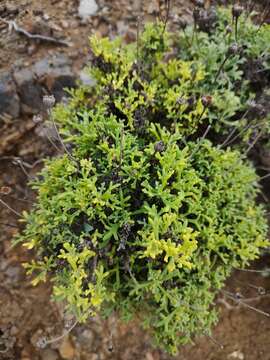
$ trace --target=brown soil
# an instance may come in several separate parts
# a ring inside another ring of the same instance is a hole
[[[121,324],[115,317],[105,322],[97,318],[91,319],[87,325],[77,327],[67,336],[44,349],[37,348],[36,343],[43,335],[52,338],[60,335],[64,332],[63,310],[50,301],[51,289],[47,283],[33,288],[26,277],[21,264],[32,257],[22,246],[11,249],[11,239],[21,226],[18,215],[1,206],[0,213],[0,360],[34,360],[79,359],[86,360],[125,359],[168,360],[173,358],[153,348],[147,336],[135,323],[127,325]],[[212,334],[212,338],[206,336],[199,339],[194,339],[194,344],[182,347],[176,359],[183,360],[270,360],[270,320],[268,315],[255,310],[259,309],[266,312],[270,311],[270,278],[259,273],[235,271],[225,288],[233,293],[240,292],[249,305],[242,306],[227,299],[221,294],[216,301],[220,310],[220,319]],[[107,6],[107,10],[102,16],[102,10],[88,23],[84,24],[76,17],[78,2],[70,0],[31,0],[0,1],[0,7],[8,4],[10,12],[6,19],[14,19],[23,27],[31,31],[39,19],[45,17],[50,28],[54,28],[52,36],[61,37],[73,43],[72,47],[60,49],[73,59],[75,68],[79,68],[88,57],[87,36],[96,30],[102,35],[122,33],[128,42],[136,37],[136,12],[138,8],[136,1],[123,0],[99,1],[101,9]],[[0,135],[0,147],[4,155],[0,159],[0,186],[10,186],[11,194],[0,197],[19,212],[30,207],[34,196],[27,186],[27,182],[41,167],[43,158],[54,154],[54,149],[40,134],[40,129],[29,119],[22,119],[4,125]],[[16,34],[8,34],[5,26],[0,25],[0,63],[2,68],[11,68],[17,61],[26,66],[50,52],[55,51],[55,46],[42,43],[34,44]],[[190,1],[175,1],[172,14],[190,16]],[[155,16],[156,2],[144,2],[145,20],[150,20]],[[262,269],[269,265],[269,256],[265,256],[253,265],[251,269]],[[23,166],[13,161],[18,155],[27,163]]]

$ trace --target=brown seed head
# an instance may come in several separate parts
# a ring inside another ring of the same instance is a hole
[[[241,6],[237,4],[233,6],[232,9],[232,14],[234,18],[239,18],[243,12],[244,10],[245,9]]]

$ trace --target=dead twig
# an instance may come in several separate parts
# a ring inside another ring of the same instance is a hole
[[[0,17],[0,21],[8,25],[10,31],[14,30],[16,32],[30,39],[37,40],[39,40],[56,44],[68,47],[72,45],[68,42],[54,38],[55,37],[46,36],[38,34],[33,34],[18,26],[16,22],[14,21],[9,21],[4,19]]]
[[[222,293],[231,300],[237,303],[238,304],[243,306],[258,313],[267,317],[270,317],[270,314],[262,310],[250,305],[245,302],[246,299],[244,297],[243,299],[237,294],[231,293],[225,290],[221,290]]]

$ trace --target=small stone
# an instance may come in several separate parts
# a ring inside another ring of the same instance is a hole
[[[14,82],[10,73],[4,72],[5,73],[0,73],[0,114],[5,114],[9,115],[13,118],[17,118],[19,116],[20,112],[20,101],[17,92],[16,85]]]
[[[245,358],[244,354],[239,350],[238,350],[236,351],[235,351],[228,355],[228,359],[231,359],[244,360]]]
[[[155,0],[150,2],[149,3],[149,4],[147,8],[147,13],[150,14],[157,14],[161,11],[160,10],[159,4],[157,0]]]
[[[105,21],[101,21],[98,27],[97,32],[101,38],[108,36],[109,32],[109,24]]]
[[[0,188],[0,194],[5,195],[6,195],[10,194],[12,190],[11,188],[7,186],[4,186]]]
[[[15,81],[17,85],[19,95],[22,107],[22,112],[28,114],[32,114],[41,109],[42,107],[42,95],[43,91],[41,85],[36,82],[34,78],[33,73],[30,68],[26,68],[28,69],[24,69],[16,71],[13,76]]]
[[[34,44],[30,45],[27,49],[28,56],[29,54],[30,56],[34,54],[37,50],[37,46]]]
[[[88,360],[99,360],[100,358],[98,354],[94,353],[92,353],[88,354],[88,357],[89,355]]]
[[[48,348],[49,349],[45,349],[41,351],[41,359],[44,360],[57,360],[59,359],[59,355],[58,354],[55,350]]]
[[[61,25],[63,29],[67,29],[69,26],[69,22],[65,20],[62,20],[61,23]]]
[[[6,7],[6,12],[10,15],[17,15],[19,12],[19,7],[14,4],[11,4],[7,2]]]
[[[9,279],[10,277],[11,282],[13,285],[19,281],[21,275],[21,271],[20,267],[16,266],[10,266],[6,269],[5,274],[6,274]]]
[[[88,348],[91,348],[92,345],[94,340],[94,332],[89,329],[84,329],[82,333],[78,335],[80,342],[81,343],[85,345],[87,345]]]
[[[66,337],[61,344],[59,349],[60,355],[61,355],[63,359],[68,360],[73,360],[73,359],[75,355],[75,350],[73,345],[68,337]]]
[[[80,2],[78,12],[79,16],[84,20],[88,18],[96,13],[98,9],[98,6],[95,0],[80,0]]]
[[[117,30],[119,35],[122,36],[127,32],[129,27],[123,20],[119,20],[119,22],[118,20],[116,24],[117,26]]]

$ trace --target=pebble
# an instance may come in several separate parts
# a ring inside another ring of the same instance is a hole
[[[79,8],[78,9],[78,13],[81,18],[85,20],[96,13],[98,9],[98,6],[95,0],[80,0]]]
[[[9,115],[13,118],[17,118],[19,116],[20,112],[20,101],[16,90],[16,86],[12,78],[11,74],[4,72],[5,73],[0,73],[0,114],[5,113]]]
[[[45,349],[41,351],[41,360],[59,360],[59,356],[57,352],[56,351],[49,348],[47,349]]]
[[[66,337],[62,342],[59,348],[60,355],[61,355],[63,359],[68,360],[73,360],[73,359],[75,355],[75,350],[73,345],[69,337]]]
[[[237,350],[228,355],[228,359],[231,359],[244,360],[245,358],[244,354],[239,350]]]

